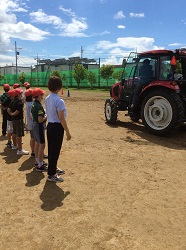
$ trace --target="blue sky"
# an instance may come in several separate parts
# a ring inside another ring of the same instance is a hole
[[[121,63],[122,58],[127,56],[132,51],[142,51],[154,49],[174,49],[182,47],[186,47],[186,0],[180,0],[97,0],[41,0],[37,1],[29,0],[0,0],[0,66],[11,65],[15,65],[15,40],[20,54],[18,58],[18,66],[30,66],[36,65],[36,57],[43,59],[53,59],[81,56],[91,59],[101,59],[101,63],[110,64],[117,64]],[[81,55],[81,47],[83,51]]]

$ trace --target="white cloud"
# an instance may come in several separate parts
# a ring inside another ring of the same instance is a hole
[[[114,15],[114,19],[121,19],[125,18],[125,14],[124,16],[123,11],[119,11]]]
[[[79,17],[70,9],[66,9],[61,6],[60,9],[61,11],[62,9],[63,13],[71,17],[71,21],[68,23],[63,22],[60,28],[61,32],[60,36],[71,37],[87,37],[89,36],[84,33],[88,28],[88,25],[86,21],[86,18],[80,17]]]
[[[114,65],[119,64],[119,62],[117,58],[115,57],[117,56],[112,55],[111,57],[104,60],[104,62],[102,59],[101,63],[101,67],[103,64],[108,65]]]
[[[76,16],[75,12],[70,9],[66,9],[61,6],[58,8],[63,11],[63,12],[69,16],[73,17],[77,17]]]
[[[0,62],[3,67],[6,65],[9,66],[15,66],[15,56],[6,55],[2,54],[1,57]],[[32,65],[35,65],[36,63],[36,62],[33,58],[29,57],[22,57],[22,56],[18,58],[18,62],[19,66],[25,66],[25,67],[27,66],[28,67]]]
[[[32,22],[37,23],[47,24],[51,24],[57,29],[61,32],[59,34],[60,36],[69,37],[85,37],[89,36],[83,33],[83,32],[87,30],[88,26],[86,22],[86,19],[84,18],[77,17],[75,13],[70,9],[66,9],[62,7],[58,8],[65,13],[63,14],[65,14],[71,17],[70,22],[67,23],[67,22],[56,16],[52,15],[48,15],[44,13],[42,9],[40,9],[36,12],[29,13],[32,19]]]
[[[25,4],[18,0],[13,0],[15,1],[9,0],[1,0],[0,3],[0,10],[3,12],[27,12],[27,10],[26,9],[21,7],[21,6],[25,6]]]
[[[0,24],[6,23],[9,24],[14,23],[12,24],[16,23],[16,19],[17,20],[15,15],[13,14],[8,14],[4,12],[0,12]]]
[[[42,9],[40,9],[36,12],[32,12],[30,13],[31,21],[34,23],[50,24],[54,24],[52,25],[59,27],[62,25],[62,21],[59,17],[52,15],[48,15],[44,13]]]
[[[130,17],[141,18],[145,17],[144,13],[130,13],[130,15],[129,13]]]
[[[3,33],[7,35],[5,36],[9,38],[11,37],[15,38],[19,38],[23,40],[39,41],[44,40],[47,35],[49,35],[49,32],[46,32],[39,29],[30,24],[26,24],[23,22],[17,22],[19,23],[9,24],[1,24],[1,33],[3,36]]]
[[[12,38],[19,38],[23,40],[40,41],[46,38],[49,34],[49,32],[46,32],[41,30],[30,24],[27,24],[23,22],[17,22],[17,20],[16,16],[13,12],[26,12],[27,10],[21,6],[25,6],[21,1],[15,0],[16,1],[8,0],[1,0],[0,3],[0,41],[1,45],[0,54],[5,54],[12,50],[12,46],[10,42],[11,37]]]
[[[173,43],[168,45],[169,46],[172,47],[170,46],[180,47],[184,45],[185,44],[177,43]]]
[[[133,51],[143,52],[144,51],[159,49],[165,49],[154,45],[154,38],[144,37],[121,37],[116,40],[116,42],[106,41],[99,41],[94,47],[94,55],[100,54],[104,55],[104,53],[108,55],[109,54],[111,55],[107,61],[107,62],[111,62],[108,60],[111,60],[115,65],[114,60],[118,62],[120,62],[117,60],[121,60],[122,57],[128,57],[129,53]],[[117,56],[119,59],[115,60]]]
[[[120,29],[124,29],[127,28],[123,25],[118,25],[117,27]]]
[[[154,38],[144,37],[126,37],[122,38],[118,38],[117,41],[116,45],[122,48],[131,49],[139,51],[139,52],[142,51],[148,50],[153,48],[154,40]]]
[[[52,35],[51,32],[52,27],[53,31],[57,30],[57,35],[65,37],[86,37],[101,36],[109,34],[111,33],[106,30],[99,33],[94,33],[89,35],[85,34],[89,27],[88,24],[87,19],[83,17],[79,17],[71,8],[67,9],[62,6],[58,7],[61,12],[61,16],[49,15],[41,9],[39,9],[28,14],[26,12],[29,8],[24,4],[25,0],[0,0],[0,47],[1,61],[5,66],[6,62],[10,65],[15,59],[14,44],[11,44],[11,40],[17,38],[22,40],[35,41],[41,41]],[[137,51],[139,52],[154,49],[158,49],[158,47],[154,45],[154,39],[147,37],[120,37],[115,41],[103,40],[91,46],[89,46],[91,53],[85,53],[87,57],[102,57],[108,58],[109,56],[108,62],[115,64],[117,64],[122,56],[127,56],[132,51]],[[22,12],[26,14],[26,18],[30,17],[31,19],[32,23],[26,23],[22,21],[17,21],[17,12]],[[23,61],[28,62],[27,65],[33,65],[33,58],[23,57],[23,52],[22,52],[19,59],[19,65],[26,65]],[[118,11],[114,16],[117,21],[125,18],[123,11]],[[144,17],[144,13],[130,13],[130,17]],[[39,28],[41,24],[46,24],[47,30],[42,30]],[[120,24],[117,29],[125,29],[126,27]],[[73,56],[79,55],[80,51],[74,51]],[[99,3],[105,3],[109,1],[103,0]],[[12,56],[7,56],[7,53],[12,53]],[[84,48],[85,52],[86,48]]]
[[[71,22],[72,23],[67,24],[63,24],[61,27],[61,34],[59,35],[66,37],[87,37],[87,35],[82,32],[85,31],[88,27],[86,23],[87,22],[80,21],[73,18]]]
[[[109,31],[105,31],[97,34],[101,36],[106,35],[111,33]]]
[[[116,44],[109,42],[111,41],[106,41],[102,40],[104,41],[99,41],[96,45],[96,49],[101,49],[105,50],[110,49],[116,46],[114,45]]]

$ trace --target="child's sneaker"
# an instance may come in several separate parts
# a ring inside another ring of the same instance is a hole
[[[16,145],[12,145],[12,149],[14,150],[18,148]]]
[[[52,176],[49,175],[47,179],[48,181],[53,182],[63,182],[64,181],[63,178],[59,177],[56,173],[56,175],[52,175]]]
[[[57,167],[56,172],[57,174],[61,175],[65,174],[65,171],[60,169],[60,168]]]
[[[17,151],[17,155],[28,155],[29,153],[30,152],[23,149],[21,150],[19,150]]]
[[[35,168],[38,167],[38,163],[35,162],[34,165]],[[43,160],[43,165],[47,166],[48,164],[44,161]]]
[[[32,152],[31,155],[31,157],[35,157],[35,152]]]
[[[43,164],[43,165],[39,167],[40,166],[35,167],[36,171],[40,172],[44,172],[48,171],[48,167],[47,169],[46,165]]]
[[[13,146],[11,142],[8,142],[7,145],[8,148],[12,148],[12,146]]]

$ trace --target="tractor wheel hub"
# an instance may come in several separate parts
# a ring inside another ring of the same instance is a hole
[[[151,121],[156,122],[162,121],[162,120],[166,119],[166,112],[167,114],[166,106],[161,103],[154,103],[153,105],[149,107],[149,119],[150,117]]]

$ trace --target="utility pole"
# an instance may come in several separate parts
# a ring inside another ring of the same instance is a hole
[[[16,81],[17,83],[18,70],[17,63],[19,52],[17,50],[22,48],[17,48],[17,45],[15,40],[15,51],[16,65]]]
[[[33,59],[37,61],[37,84],[38,82],[38,63],[40,59],[38,56],[38,53],[36,58]]]
[[[18,60],[17,55],[18,55],[17,52],[18,54],[17,49],[16,40],[15,42],[15,51],[16,65],[16,83],[17,81],[17,76],[18,72],[17,67],[17,58]]]
[[[84,52],[82,45],[81,47],[81,58],[83,58],[83,50]]]
[[[33,82],[32,77],[32,64],[31,66],[31,75],[30,79],[31,87]]]
[[[100,57],[99,59],[99,68],[98,81],[98,86],[100,89]]]

